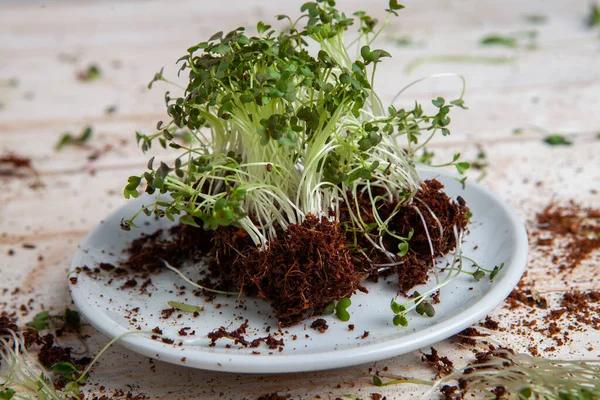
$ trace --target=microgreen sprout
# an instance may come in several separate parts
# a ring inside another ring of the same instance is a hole
[[[101,70],[99,66],[95,64],[92,64],[83,70],[78,72],[77,75],[77,79],[83,82],[90,82],[95,81],[100,79],[102,75]]]
[[[25,324],[29,327],[34,329],[38,331],[41,331],[48,328],[49,324],[48,320],[50,315],[48,311],[42,311],[34,316],[33,320]]]
[[[600,7],[597,3],[593,3],[590,5],[590,9],[589,14],[587,20],[587,25],[592,28],[598,26],[600,26]]]
[[[202,307],[192,305],[173,301],[169,301],[168,304],[171,307],[181,311],[194,313],[195,312],[200,312],[204,311],[204,308]]]
[[[504,36],[495,34],[486,36],[480,40],[480,44],[488,46],[492,45],[505,46],[503,47],[516,48],[517,46],[517,42],[516,38],[508,36]]]
[[[73,134],[69,132],[63,134],[54,148],[58,151],[62,150],[66,146],[70,145],[77,146],[81,146],[88,142],[92,138],[93,130],[91,126],[86,126],[78,136],[73,136]]]
[[[37,331],[42,331],[50,328],[53,321],[55,322],[59,321],[62,322],[62,328],[72,332],[79,332],[81,325],[80,317],[78,312],[70,309],[67,307],[62,315],[52,315],[47,311],[42,311],[35,315],[32,321],[26,323],[26,326]]]
[[[562,135],[557,134],[553,134],[553,135],[548,136],[543,139],[544,142],[552,146],[568,146],[572,145],[572,141],[571,141],[564,136]]]
[[[374,374],[373,378],[373,382],[375,386],[382,387],[398,384],[410,384],[433,385],[433,383],[428,381],[413,378],[399,379],[392,380],[385,382],[378,376]]]
[[[336,315],[341,321],[345,322],[349,320],[350,319],[350,315],[348,311],[347,310],[350,306],[352,301],[348,298],[341,298],[337,303],[335,307],[335,311]]]
[[[462,238],[463,232],[458,232],[454,226],[454,233],[457,246],[453,253],[449,266],[443,268],[439,266],[433,260],[433,267],[446,274],[437,284],[423,293],[416,291],[405,302],[401,303],[392,298],[390,305],[390,309],[394,315],[392,321],[395,326],[407,326],[409,322],[407,314],[414,309],[419,315],[426,316],[431,318],[435,316],[435,309],[432,303],[428,298],[439,293],[442,288],[451,282],[461,274],[465,273],[475,276],[476,273],[478,278],[482,278],[481,273],[488,273],[491,281],[502,269],[504,264],[498,266],[491,270],[485,269],[468,257],[464,256],[462,252]],[[464,269],[464,261],[471,261],[478,269],[474,272],[469,272]]]

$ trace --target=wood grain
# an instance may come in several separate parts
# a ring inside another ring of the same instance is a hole
[[[0,154],[11,151],[31,158],[39,175],[16,179],[0,176],[0,310],[12,311],[30,300],[31,314],[43,307],[59,310],[70,304],[65,275],[78,242],[107,214],[125,203],[121,192],[127,177],[142,170],[147,159],[135,145],[134,131],[151,132],[157,121],[165,116],[163,100],[164,84],[149,92],[145,84],[163,65],[167,76],[176,76],[175,61],[188,46],[219,30],[233,29],[279,13],[294,13],[302,1],[236,0],[225,2],[181,0],[176,3],[159,1],[0,3]],[[460,72],[468,81],[466,102],[470,109],[453,115],[453,134],[431,145],[441,159],[459,151],[470,160],[483,149],[489,164],[483,183],[506,199],[518,212],[531,231],[535,229],[534,215],[551,201],[564,202],[573,199],[590,206],[600,206],[600,147],[598,110],[600,106],[600,36],[585,26],[588,1],[436,0],[424,2],[410,1],[378,45],[392,50],[393,58],[380,65],[377,87],[385,101],[390,101],[401,87],[421,77],[441,72]],[[240,375],[198,371],[153,361],[118,346],[111,348],[96,367],[86,388],[88,398],[122,388],[155,399],[255,398],[270,392],[289,394],[295,399],[337,399],[348,393],[353,398],[369,399],[372,393],[381,393],[389,399],[419,398],[427,389],[413,385],[373,387],[370,375],[387,367],[386,376],[410,376],[430,380],[434,374],[422,363],[418,352],[368,365],[316,373],[276,375]],[[553,273],[553,264],[533,243],[526,282],[531,282],[555,304],[564,290],[600,288],[600,255],[596,252],[568,278]],[[520,333],[510,325],[517,318],[536,318],[535,310],[510,311],[501,306],[492,314],[505,329],[496,336],[523,352],[534,342],[545,348],[549,340],[536,333]],[[434,79],[410,89],[396,104],[426,103],[437,95],[452,96],[461,90],[456,79]],[[480,47],[479,40],[488,33],[504,34],[535,30],[537,49],[501,49]],[[600,341],[599,331],[573,332],[571,345],[543,355],[596,359],[599,350],[588,350]],[[406,71],[408,63],[422,57],[443,55],[498,56],[515,57],[515,62],[504,65],[434,62]],[[89,149],[53,150],[58,139],[65,131],[78,132],[86,125],[93,126],[95,134]],[[451,339],[434,346],[460,366],[469,359],[470,352]],[[387,2],[347,0],[339,2],[344,10],[364,9],[381,17]],[[98,82],[80,83],[75,74],[93,63],[100,66],[103,76]],[[549,133],[561,133],[573,140],[574,146],[550,148],[540,140]],[[108,340],[88,326],[91,354],[97,352]],[[529,25],[522,16],[543,13],[548,21],[541,25]],[[110,144],[115,147],[93,162],[88,159],[89,154]],[[393,39],[408,35],[416,43],[407,47],[395,47]],[[104,110],[113,105],[117,111],[109,116]],[[513,135],[515,127],[526,130],[522,135]],[[165,151],[156,151],[157,157],[171,157]],[[14,77],[19,83],[13,87],[6,82]],[[22,292],[12,294],[12,287],[22,287]],[[34,249],[23,248],[24,242],[35,245]]]

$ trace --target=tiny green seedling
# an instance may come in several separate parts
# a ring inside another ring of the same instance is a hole
[[[41,331],[47,329],[49,326],[49,321],[48,321],[50,316],[48,311],[42,311],[34,316],[33,320],[25,324],[29,327],[35,329],[33,330]]]
[[[600,7],[597,3],[593,3],[590,5],[590,9],[589,14],[587,20],[587,25],[591,28],[597,27],[600,26]]]
[[[196,306],[178,302],[173,301],[169,301],[168,304],[171,307],[181,311],[194,313],[197,312],[203,312],[205,308]]]
[[[502,46],[512,48],[516,48],[518,44],[516,39],[514,37],[498,35],[490,35],[485,37],[480,40],[480,44],[486,46]]]
[[[565,136],[557,134],[553,134],[553,135],[548,136],[543,139],[544,142],[552,146],[569,146],[573,144],[570,140],[565,137]]]
[[[346,310],[350,307],[352,301],[348,298],[342,298],[342,299],[338,301],[335,310],[336,315],[341,321],[345,322],[349,321],[350,317],[350,313]]]
[[[101,70],[99,66],[95,64],[91,64],[91,65],[86,68],[86,69],[81,71],[77,73],[77,79],[83,82],[90,82],[95,81],[100,79],[102,75]]]
[[[81,322],[79,314],[77,311],[66,308],[64,313],[61,315],[50,315],[48,311],[43,311],[35,315],[32,321],[26,323],[26,326],[37,331],[42,331],[50,328],[52,322],[60,322],[62,329],[65,329],[71,332],[79,332],[81,327]]]
[[[55,147],[56,150],[58,151],[62,150],[65,146],[81,146],[87,143],[91,139],[93,134],[93,130],[91,126],[86,126],[78,136],[74,136],[70,133],[64,133],[59,140]]]

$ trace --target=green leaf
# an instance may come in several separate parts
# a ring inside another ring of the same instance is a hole
[[[504,263],[503,263],[499,266],[495,266],[491,273],[490,274],[490,280],[493,280],[497,275],[504,267]]]
[[[441,97],[436,98],[438,99],[432,100],[432,104],[438,108],[440,108],[444,106],[445,102],[445,100]]]
[[[170,307],[186,312],[203,312],[204,308],[196,306],[178,302],[173,301],[169,301],[168,304]]]
[[[395,313],[393,314],[398,314],[402,313],[406,311],[405,307],[401,304],[392,299],[390,306],[391,310]]]
[[[92,137],[93,131],[91,126],[86,126],[88,127],[85,127],[79,138],[79,142],[81,143],[84,143],[88,141]]]
[[[64,321],[65,327],[69,328],[72,332],[79,332],[79,331],[81,327],[81,321],[79,313],[77,311],[66,308],[63,319]]]
[[[257,25],[257,30],[259,34],[262,34],[272,27],[270,25],[263,23],[265,22],[259,21]]]
[[[399,257],[403,257],[404,256],[408,253],[409,249],[409,245],[408,242],[402,241],[398,244],[398,250],[399,250],[397,254]]]
[[[395,315],[392,322],[396,326],[402,326],[404,327],[408,325],[408,321],[407,318],[403,315]]]
[[[81,81],[88,82],[96,81],[96,80],[100,79],[101,75],[102,75],[101,70],[98,65],[94,64],[90,65],[88,68],[83,71],[81,71],[77,74],[77,78]]]
[[[485,277],[485,272],[479,269],[473,273],[473,277],[476,281],[480,281],[481,279]]]
[[[182,224],[184,224],[192,226],[198,228],[200,228],[200,225],[196,222],[194,217],[189,215],[184,215],[179,218],[179,222]]]
[[[470,163],[466,162],[458,162],[460,163],[456,163],[455,166],[459,174],[463,175],[466,170],[470,168]]]
[[[80,393],[80,386],[78,382],[76,381],[71,381],[73,382],[68,382],[65,386],[64,391],[67,393],[71,393],[76,394],[76,395]]]
[[[59,362],[57,363],[56,363],[51,367],[52,371],[56,372],[63,375],[67,375],[80,370],[71,363],[67,362]]]
[[[64,146],[72,142],[73,138],[71,134],[69,133],[64,133],[60,138],[55,147],[55,148],[57,151],[61,150]]]
[[[334,313],[336,304],[335,301],[333,301],[326,306],[322,313],[324,315],[329,315]]]
[[[593,27],[600,26],[600,6],[597,4],[592,2],[591,6],[590,7],[590,11],[587,22],[589,27]]]
[[[434,317],[435,315],[435,310],[432,304],[428,302],[422,302],[425,315],[426,315],[429,317]]]
[[[351,315],[347,312],[347,308],[351,306],[351,300],[348,298],[343,298],[338,301],[338,302],[335,308],[336,314],[336,315],[341,321],[345,322],[349,320]]]
[[[346,322],[350,320],[350,314],[345,310],[339,310],[336,313],[336,317],[337,315],[338,319],[344,322]]]
[[[568,146],[572,145],[572,142],[563,136],[561,135],[556,134],[545,137],[543,141],[548,144],[554,146],[559,146],[561,145]]]
[[[375,385],[380,387],[385,385],[384,384],[383,381],[376,375],[374,375],[373,378],[373,382]]]
[[[463,109],[467,109],[469,108],[465,106],[465,103],[463,99],[458,99],[450,102],[450,104],[454,105]]]
[[[47,311],[43,311],[37,314],[36,314],[33,320],[25,324],[28,326],[38,331],[41,331],[49,327],[49,321],[48,323],[49,316],[49,312]]]
[[[512,48],[517,48],[517,40],[512,37],[503,36],[499,35],[490,35],[481,39],[480,42],[481,45],[490,46],[494,45],[507,47]]]
[[[4,400],[8,400],[12,399],[15,393],[16,392],[12,389],[9,388],[4,391],[0,392],[0,399]]]
[[[391,11],[396,11],[405,8],[405,7],[397,2],[397,0],[390,0],[389,3],[389,10],[387,10],[388,12]]]

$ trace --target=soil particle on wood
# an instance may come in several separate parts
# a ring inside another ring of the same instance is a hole
[[[453,372],[454,368],[453,362],[445,356],[440,357],[437,350],[430,346],[431,354],[421,353],[422,355],[421,360],[429,365],[436,370],[435,380],[441,377],[449,374]]]
[[[550,253],[555,250],[554,246],[558,243],[559,252],[553,256],[553,263],[558,266],[559,272],[571,271],[576,268],[593,252],[600,249],[600,210],[584,207],[572,201],[566,206],[559,206],[553,203],[547,206],[536,218],[537,227],[540,231],[536,233],[538,244],[548,247],[547,252]]]
[[[26,157],[20,156],[14,153],[8,153],[0,156],[0,177],[8,177],[21,178],[26,177],[30,175],[38,175],[37,171],[33,168],[31,163],[31,159]]]

